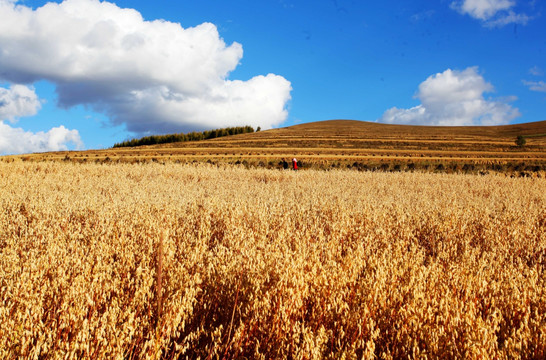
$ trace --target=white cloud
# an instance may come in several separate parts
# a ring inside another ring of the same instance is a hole
[[[478,72],[476,67],[470,67],[462,71],[458,71],[449,69],[443,72],[431,76],[419,85],[419,89],[415,97],[421,101],[421,105],[408,109],[392,108],[387,110],[379,121],[387,123],[422,125],[462,126],[471,125],[493,125],[506,124],[520,115],[519,110],[510,106],[507,102],[513,98],[503,100],[485,99],[482,94],[493,91],[493,86],[485,80]]]
[[[525,25],[533,18],[525,14],[519,14],[512,12],[514,11],[510,11],[503,15],[493,19],[491,19],[484,23],[486,27],[501,27],[510,24],[518,24]]]
[[[77,130],[69,130],[62,126],[53,128],[46,132],[37,132],[35,133],[23,130],[22,128],[14,128],[0,121],[0,154],[4,155],[9,154],[16,154],[52,151],[67,150],[70,143],[79,149],[83,146],[79,134]]]
[[[528,86],[530,90],[540,92],[546,92],[546,82],[542,81],[529,81],[523,80],[524,85]]]
[[[214,128],[219,126],[219,121],[224,121],[223,125],[257,125],[263,128],[269,128],[288,116],[284,106],[289,97],[290,83],[280,76],[270,74],[266,76],[257,76],[247,81],[228,81],[197,96],[189,97],[173,92],[166,86],[158,86],[139,91],[134,91],[109,109],[114,122],[120,122],[117,117],[134,119],[131,124],[133,130],[139,132],[146,132],[151,124],[147,120],[155,118],[162,119],[154,124],[156,130],[167,131],[172,124],[184,118],[184,123],[179,125],[188,129],[203,128]]]
[[[237,125],[260,126],[265,129],[283,122],[287,116],[286,105],[290,98],[291,84],[285,79],[277,75],[257,76],[247,81],[228,80],[229,73],[235,69],[243,55],[242,46],[235,42],[228,46],[219,35],[215,25],[208,23],[185,29],[178,24],[162,20],[145,21],[137,10],[120,8],[112,3],[95,0],[66,0],[59,4],[49,3],[35,10],[4,0],[0,0],[0,79],[11,82],[28,83],[44,79],[56,84],[59,104],[64,107],[85,104],[109,115],[114,125],[126,124],[128,130],[140,133],[178,131]]]
[[[532,91],[541,92],[546,92],[546,82],[541,80],[539,81],[534,81],[522,80],[522,83],[526,86]],[[544,74],[543,70],[539,67],[538,66],[534,66],[529,70],[529,74],[530,74],[534,76],[540,77],[544,76]]]
[[[516,5],[516,0],[458,0],[451,3],[451,8],[462,14],[466,14],[474,18],[482,21],[485,26],[490,27],[500,27],[512,23],[525,25],[528,21],[532,19],[530,16],[514,12],[513,9]]]
[[[515,5],[515,1],[511,0],[465,0],[461,1],[452,3],[452,7],[464,14],[467,14],[477,19],[483,20],[487,20],[491,18],[501,11],[509,10]]]
[[[41,107],[41,103],[33,87],[16,84],[11,85],[9,89],[4,88],[0,88],[0,154],[18,154],[22,153],[64,150],[68,149],[68,143],[72,143],[77,148],[81,148],[82,144],[79,134],[77,130],[68,130],[62,126],[53,128],[47,132],[42,132],[34,133],[25,131],[21,128],[16,128],[4,123],[4,119],[14,124],[21,117],[32,116],[36,114]]]
[[[8,120],[11,122],[15,122],[20,117],[35,115],[41,107],[40,100],[32,87],[28,87],[23,85],[15,84],[16,85],[11,85],[9,89],[4,88],[0,88],[0,120]]]

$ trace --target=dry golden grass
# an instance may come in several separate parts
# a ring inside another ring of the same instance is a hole
[[[58,152],[17,156],[13,157],[28,160],[68,160],[77,162],[113,161],[118,162],[210,162],[222,164],[232,164],[240,162],[257,167],[275,167],[282,158],[296,157],[308,168],[351,167],[355,168],[382,169],[385,163],[392,171],[396,167],[424,170],[434,170],[441,164],[443,168],[456,172],[464,167],[474,169],[476,173],[481,170],[493,170],[497,172],[520,173],[524,170],[528,173],[546,172],[546,121],[514,125],[483,127],[441,127],[394,125],[346,120],[333,120],[298,125],[290,127],[196,142],[178,143],[130,148],[120,148],[79,152]],[[522,149],[515,145],[515,140],[518,135],[525,135],[527,143]]]
[[[234,167],[140,164],[85,164],[41,162],[0,163],[0,358],[126,359],[139,358],[260,358],[264,359],[379,358],[453,358],[544,359],[546,355],[546,179],[437,174],[330,171],[292,172]]]

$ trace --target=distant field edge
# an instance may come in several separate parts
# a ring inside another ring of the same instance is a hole
[[[290,161],[295,156],[301,163],[300,169],[329,169],[340,168],[364,171],[420,171],[477,173],[491,171],[518,175],[546,176],[546,120],[526,123],[492,126],[444,126],[398,125],[356,120],[334,119],[298,124],[286,127],[217,137],[206,140],[191,141],[97,150],[51,152],[2,156],[0,162],[25,161],[58,161],[78,163],[172,163],[188,164],[202,163],[276,169],[282,168],[282,159]],[[524,136],[527,143],[523,146],[517,146],[515,141],[518,136]]]

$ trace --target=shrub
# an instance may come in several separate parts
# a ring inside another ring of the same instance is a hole
[[[515,141],[515,142],[518,147],[522,147],[526,144],[526,140],[524,136],[522,135],[518,135]]]

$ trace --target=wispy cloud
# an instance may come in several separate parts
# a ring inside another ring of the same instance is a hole
[[[543,76],[544,74],[543,70],[539,67],[538,66],[534,66],[530,69],[529,70],[529,74],[536,76]]]
[[[522,80],[522,83],[529,88],[529,90],[537,92],[546,92],[546,82],[542,80]],[[541,68],[537,66],[533,66],[530,70],[529,68],[529,74],[534,76],[536,77],[540,77],[544,76],[544,72]]]
[[[527,86],[530,90],[540,92],[546,92],[546,82],[544,81],[530,81],[522,80],[523,84]]]
[[[478,72],[477,67],[471,67],[461,71],[448,69],[443,72],[431,76],[421,83],[415,97],[420,100],[421,104],[409,109],[402,109],[394,107],[386,111],[379,120],[386,123],[424,125],[458,126],[475,125],[491,125],[506,124],[520,115],[519,110],[510,106],[507,102],[516,99],[512,97],[505,99],[485,99],[482,94],[493,91],[493,86],[484,79]]]
[[[411,20],[415,22],[417,22],[425,20],[431,18],[435,15],[435,10],[428,10],[426,11],[420,12],[415,14],[411,16]]]
[[[272,127],[284,121],[287,116],[286,105],[290,98],[291,84],[284,78],[274,74],[258,75],[246,81],[229,80],[229,75],[242,60],[243,46],[235,42],[228,46],[220,36],[215,25],[208,23],[189,28],[182,28],[179,24],[161,20],[147,21],[135,9],[122,9],[113,3],[88,0],[66,0],[61,3],[49,3],[35,10],[11,1],[0,0],[0,80],[16,83],[32,83],[39,80],[46,80],[55,84],[60,107],[68,107],[83,104],[107,115],[114,125],[125,125],[128,130],[137,133],[181,131],[240,125],[259,126],[264,129]]]

